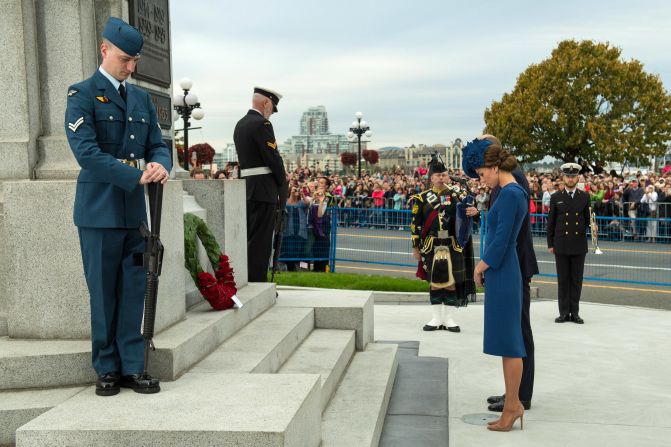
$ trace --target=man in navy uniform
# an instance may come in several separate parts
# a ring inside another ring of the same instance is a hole
[[[143,267],[134,261],[137,254],[144,252],[145,242],[139,231],[140,224],[147,221],[144,185],[153,182],[166,183],[171,167],[171,156],[162,138],[155,109],[147,92],[125,81],[135,69],[143,44],[143,38],[139,31],[118,18],[110,17],[102,33],[103,39],[100,48],[102,63],[92,77],[69,87],[65,120],[65,129],[70,146],[81,169],[77,183],[74,210],[74,222],[78,229],[84,269],[90,296],[91,317],[92,363],[97,374],[96,395],[107,396],[117,394],[122,386],[140,393],[154,393],[160,391],[159,380],[142,375],[144,369],[144,344],[141,332],[146,275]]]
[[[248,262],[248,281],[253,282],[266,282],[272,244],[273,231],[279,211],[279,217],[284,211],[288,195],[288,185],[284,164],[279,152],[272,125],[269,119],[272,114],[278,112],[277,105],[282,96],[276,92],[267,88],[255,87],[252,102],[252,108],[237,124],[234,131],[234,140],[240,166],[240,176],[246,179]]]
[[[575,163],[565,163],[561,168],[565,185],[564,191],[555,193],[551,197],[547,225],[547,241],[549,252],[555,255],[558,284],[558,297],[559,315],[555,320],[556,324],[571,321],[582,325],[584,321],[579,315],[579,304],[582,286],[585,258],[588,251],[587,236],[587,229],[590,222],[590,199],[589,194],[576,188],[577,180],[582,166]]]

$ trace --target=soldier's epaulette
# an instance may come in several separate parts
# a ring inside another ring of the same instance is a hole
[[[419,202],[424,202],[424,198],[423,195],[425,193],[418,193],[420,194],[416,194],[412,196],[411,195],[411,199],[421,201]]]

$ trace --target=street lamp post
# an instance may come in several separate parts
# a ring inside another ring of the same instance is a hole
[[[353,142],[355,137],[358,142],[358,178],[361,179],[361,139],[364,134],[367,137],[372,137],[372,132],[368,124],[366,121],[362,120],[363,116],[363,112],[358,112],[355,114],[356,120],[352,122],[352,126],[347,134],[349,141]]]
[[[181,117],[183,120],[184,142],[184,146],[183,165],[185,170],[189,172],[188,139],[188,132],[190,125],[189,118],[192,117],[196,120],[201,120],[204,116],[204,112],[200,107],[196,94],[190,91],[193,84],[189,78],[182,78],[179,83],[184,93],[176,93],[173,98],[174,108],[177,113],[175,115],[175,121]]]

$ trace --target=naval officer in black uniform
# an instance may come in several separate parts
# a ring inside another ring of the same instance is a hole
[[[576,188],[577,181],[581,166],[575,163],[568,163],[561,166],[565,187],[564,191],[555,193],[551,196],[549,213],[547,223],[547,242],[550,253],[555,255],[558,284],[558,294],[559,316],[554,321],[558,323],[570,321],[580,324],[585,323],[579,315],[579,304],[582,286],[585,258],[588,251],[587,234],[587,229],[590,222],[590,201],[589,194]]]
[[[240,176],[246,179],[248,260],[248,281],[253,282],[266,282],[270,256],[272,249],[272,239],[277,210],[284,211],[288,194],[288,186],[284,164],[279,152],[272,125],[269,119],[272,114],[278,112],[277,105],[282,96],[276,92],[266,88],[255,87],[252,103],[252,108],[237,124],[234,131],[234,141],[240,166]]]

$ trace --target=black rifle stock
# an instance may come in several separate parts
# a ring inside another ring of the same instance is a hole
[[[145,376],[148,371],[149,350],[155,350],[153,342],[159,281],[159,277],[161,273],[164,248],[161,242],[160,235],[163,185],[159,183],[150,183],[147,185],[148,191],[151,228],[149,230],[143,221],[140,227],[140,231],[146,242],[145,250],[143,256],[143,265],[146,270],[146,283],[144,305],[144,314],[142,332],[145,344],[144,359]]]

